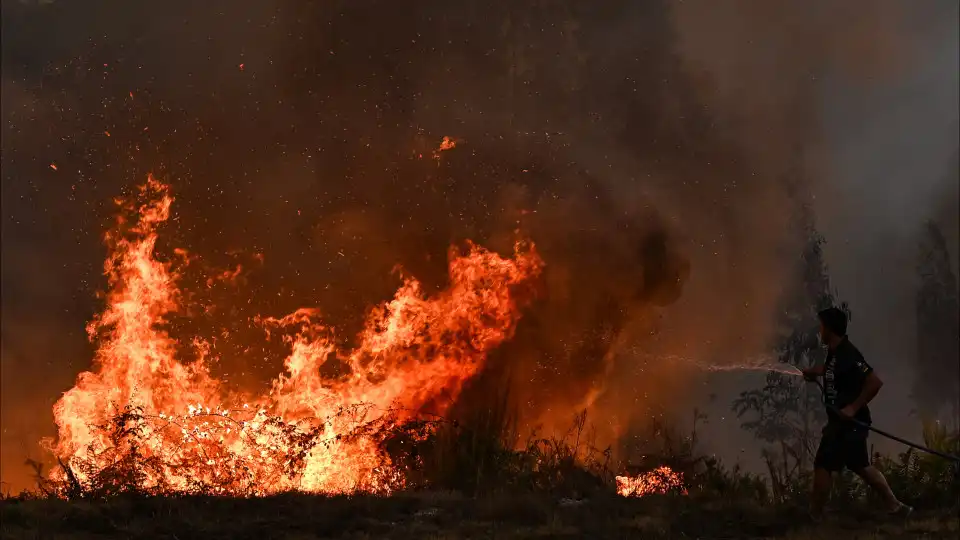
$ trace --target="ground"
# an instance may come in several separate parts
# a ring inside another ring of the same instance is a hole
[[[892,521],[874,516],[866,508],[835,514],[818,526],[806,522],[801,510],[764,508],[750,503],[704,501],[686,497],[653,497],[641,499],[605,498],[584,501],[520,495],[500,495],[471,499],[451,494],[433,493],[390,497],[319,497],[304,495],[285,495],[261,499],[234,499],[203,497],[175,498],[119,498],[108,501],[6,500],[0,502],[0,535],[4,540],[62,538],[66,540],[121,538],[154,539],[303,539],[325,538],[378,539],[529,538],[626,538],[659,539],[676,538],[893,539],[947,538],[960,535],[960,520],[953,511],[919,512],[908,521]]]

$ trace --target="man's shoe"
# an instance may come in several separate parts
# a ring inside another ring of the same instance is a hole
[[[893,518],[897,518],[904,519],[910,516],[913,512],[913,508],[905,504],[901,504],[899,508],[896,510],[889,512],[888,515]]]

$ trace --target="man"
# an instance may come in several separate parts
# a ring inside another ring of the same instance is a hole
[[[858,475],[881,496],[890,514],[906,516],[913,510],[896,498],[882,473],[871,465],[867,444],[868,429],[871,419],[868,403],[876,396],[883,384],[859,351],[847,338],[847,316],[839,308],[829,308],[818,313],[821,340],[829,348],[825,363],[803,371],[805,379],[812,382],[819,376],[824,377],[824,397],[828,418],[815,459],[811,514],[814,519],[820,519],[832,484],[832,474],[846,467]]]

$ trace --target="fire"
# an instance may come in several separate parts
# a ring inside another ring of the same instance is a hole
[[[453,138],[448,136],[444,136],[441,141],[439,146],[433,153],[434,159],[439,160],[442,152],[454,149],[457,145],[458,141]]]
[[[423,411],[441,415],[456,399],[464,383],[482,370],[488,352],[511,337],[543,264],[532,245],[519,242],[511,259],[471,244],[466,254],[449,253],[450,288],[431,297],[424,294],[418,281],[407,277],[393,298],[372,310],[353,350],[339,350],[315,309],[304,308],[285,316],[257,318],[267,334],[279,333],[291,348],[283,369],[265,395],[254,396],[224,385],[211,374],[209,348],[201,338],[193,339],[194,358],[177,358],[186,354],[165,328],[170,317],[183,309],[175,263],[159,261],[155,253],[159,227],[168,220],[173,202],[169,187],[151,176],[139,191],[140,207],[118,200],[125,210],[136,212],[135,220],[118,219],[117,227],[105,236],[110,254],[104,266],[109,285],[105,310],[86,329],[98,347],[93,370],[80,374],[76,383],[53,407],[60,438],[50,448],[66,467],[56,471],[52,478],[91,488],[123,474],[139,488],[167,492],[209,492],[238,495],[260,495],[292,490],[328,493],[357,491],[388,492],[402,486],[402,480],[377,440],[389,428],[414,419]],[[320,375],[320,367],[328,361],[338,362],[343,374],[333,381]],[[235,279],[240,267],[215,279]],[[185,264],[192,258],[178,252]]]
[[[652,494],[663,494],[672,492],[687,493],[681,474],[666,466],[662,466],[652,471],[635,476],[616,476],[617,494],[626,497],[641,497]]]

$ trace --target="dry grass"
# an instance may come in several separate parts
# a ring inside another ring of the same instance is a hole
[[[240,499],[205,497],[119,497],[104,501],[22,500],[8,499],[0,502],[0,536],[11,539],[63,538],[69,540],[101,538],[185,539],[344,538],[394,538],[398,539],[449,538],[753,538],[818,539],[827,538],[900,539],[957,537],[960,525],[954,512],[922,513],[907,522],[891,522],[862,509],[837,516],[816,527],[805,523],[802,511],[764,507],[751,502],[705,501],[687,497],[658,497],[626,499],[610,496],[575,502],[538,495],[490,495],[472,499],[449,493],[420,493],[383,498],[370,496],[326,497],[292,494],[260,499]]]
[[[817,540],[825,538],[832,538],[856,540],[909,539],[936,539],[957,538],[960,534],[960,519],[954,514],[948,512],[938,517],[918,517],[902,523],[892,523],[880,521],[875,523],[861,521],[843,520],[828,522],[818,527],[792,531],[781,537],[787,540]]]
[[[612,470],[609,454],[584,443],[585,416],[578,416],[569,434],[558,439],[532,439],[519,452],[504,442],[516,439],[504,398],[485,411],[453,422],[434,422],[426,433],[419,425],[391,427],[383,447],[403,473],[409,490],[390,497],[368,495],[328,497],[290,493],[265,498],[221,497],[198,494],[152,496],[156,491],[141,487],[138,474],[111,474],[110,481],[87,487],[74,480],[57,488],[37,469],[39,485],[48,487],[47,496],[0,499],[0,537],[12,539],[63,538],[69,540],[101,538],[171,539],[390,538],[402,539],[505,538],[636,538],[653,540],[674,538],[893,539],[943,538],[960,536],[960,478],[950,466],[906,453],[897,460],[878,461],[905,500],[924,509],[908,521],[894,522],[869,510],[872,498],[857,484],[841,478],[833,504],[838,511],[823,524],[811,525],[797,502],[774,503],[763,480],[710,459],[695,457],[692,441],[667,436],[661,449],[647,454],[650,461],[639,468],[666,463],[684,475],[689,496],[668,495],[629,499],[614,496],[610,475]],[[804,495],[810,487],[799,477],[791,490]],[[135,459],[131,471],[140,470]]]

